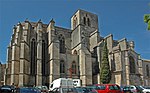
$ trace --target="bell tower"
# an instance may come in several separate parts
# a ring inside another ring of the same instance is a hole
[[[91,28],[91,33],[93,28],[94,31],[94,29],[98,29],[98,16],[97,15],[83,10],[79,9],[80,10],[76,10],[78,11],[72,16],[71,21],[71,29],[73,30],[77,28],[75,27],[81,26],[81,25],[88,28]]]
[[[90,46],[90,37],[92,33],[96,31],[98,32],[98,16],[95,14],[82,10],[77,10],[77,12],[72,16],[71,21],[72,38],[72,48],[78,47],[76,46],[79,45],[78,49],[79,47],[82,48],[84,47],[89,48]]]
[[[75,50],[76,51],[79,53],[77,53],[79,57],[79,66],[80,74],[80,78],[82,81],[83,86],[90,85],[92,84],[92,65],[90,49],[90,42],[91,34],[95,32],[95,31],[99,31],[97,30],[98,28],[98,18],[96,14],[93,14],[83,10],[77,10],[77,12],[72,16],[71,21],[71,28],[72,32],[71,37],[72,41],[71,45],[72,51],[73,54]]]

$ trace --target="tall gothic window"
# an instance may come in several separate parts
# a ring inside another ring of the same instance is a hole
[[[45,68],[46,64],[45,55],[46,57],[45,52],[46,54],[45,45],[46,45],[44,39],[42,42],[42,75],[46,75],[46,71]]]
[[[77,19],[76,14],[73,19],[73,27],[74,29],[77,25]]]
[[[135,69],[136,71],[135,66],[135,62],[133,58],[133,57],[130,56],[129,59],[129,61],[130,65],[129,63],[130,67],[130,73],[135,73]]]
[[[149,67],[150,66],[146,65],[146,74],[149,78]]]
[[[66,52],[65,45],[65,39],[62,35],[62,33],[59,37],[60,45],[59,44],[60,53],[65,53]]]
[[[83,20],[85,26],[86,24],[86,17],[83,17]]]
[[[63,60],[61,60],[60,63],[60,73],[65,73],[65,64]]]
[[[88,26],[90,26],[90,19],[88,17],[87,22]]]
[[[31,50],[30,56],[31,58],[30,57],[31,62],[30,67],[31,68],[30,71],[31,75],[35,75],[36,73],[36,43],[35,39],[32,39],[31,44],[30,50]]]
[[[72,63],[72,74],[76,74],[76,62],[74,60]]]

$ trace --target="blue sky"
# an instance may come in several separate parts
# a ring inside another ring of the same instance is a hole
[[[23,22],[27,17],[29,21],[37,22],[40,18],[41,19],[43,23],[48,24],[53,17],[55,21],[57,26],[65,27],[66,28],[70,28],[70,19],[73,14],[78,10],[76,9],[81,9],[97,14],[99,19],[99,29],[100,35],[104,37],[110,34],[113,34],[113,38],[116,40],[121,40],[119,39],[125,38],[129,41],[133,40],[135,43],[135,51],[140,54],[143,59],[150,59],[150,31],[145,30],[147,26],[148,25],[143,22],[143,15],[149,13],[150,13],[150,1],[148,0],[0,0],[0,60],[2,63],[6,63],[7,47],[9,43],[11,38],[13,25],[16,25],[19,21]]]

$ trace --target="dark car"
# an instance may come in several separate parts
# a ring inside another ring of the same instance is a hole
[[[138,86],[132,85],[127,85],[129,86],[124,86],[123,90],[124,92],[125,93],[142,93],[142,91],[143,89]]]
[[[74,89],[76,89],[78,93],[89,93],[89,90],[87,88],[83,87],[77,87]]]
[[[39,89],[42,93],[49,93],[49,91],[47,87],[48,86],[36,86],[35,88]]]
[[[54,88],[53,90],[48,93],[78,93],[76,89],[74,88]]]
[[[89,93],[98,93],[96,89],[95,90],[95,86],[86,86],[86,87],[89,91]]]
[[[1,89],[1,93],[15,93],[15,91],[16,91],[14,86],[8,85],[5,85],[1,86],[1,87],[0,91]]]
[[[15,93],[41,93],[39,89],[31,87],[24,87],[22,88],[18,88],[17,92]]]

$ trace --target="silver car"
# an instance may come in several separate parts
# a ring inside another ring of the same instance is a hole
[[[143,86],[139,86],[143,89],[142,92],[145,93],[150,93],[150,87]]]

